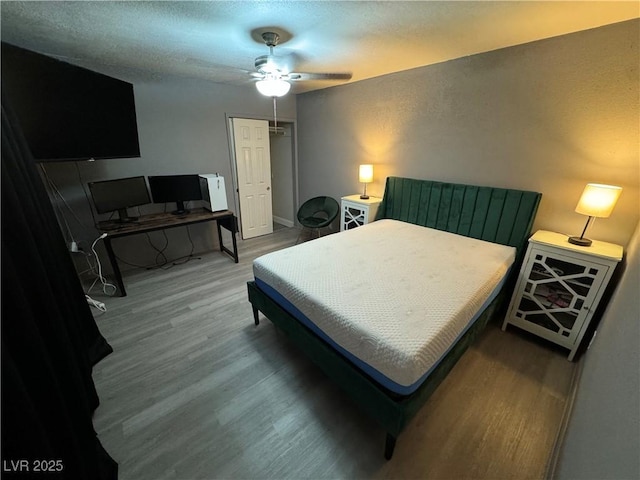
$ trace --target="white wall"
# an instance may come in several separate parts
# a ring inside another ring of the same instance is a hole
[[[582,373],[579,383],[576,398],[555,476],[558,480],[569,479],[640,479],[640,256],[640,223],[638,223],[626,254],[626,268],[610,303],[601,320],[597,334],[590,348],[583,357]]]
[[[225,177],[229,208],[235,212],[231,173],[231,163],[226,120],[225,115],[272,118],[273,114],[272,100],[259,94],[253,85],[237,87],[196,80],[169,78],[162,80],[134,85],[136,108],[141,154],[141,158],[103,160],[92,162],[68,162],[44,165],[47,173],[56,183],[82,223],[76,221],[74,215],[66,211],[65,216],[75,236],[86,248],[97,235],[90,212],[89,203],[82,188],[87,182],[139,175],[189,174],[196,173],[219,173]],[[147,265],[155,262],[156,252],[149,246],[145,234],[114,241],[114,247],[119,257],[133,263]],[[210,250],[218,245],[214,225],[208,223],[189,227],[196,252]],[[184,229],[166,230],[169,241],[166,255],[170,258],[188,254],[191,248]],[[295,118],[295,96],[291,95],[278,100],[278,114],[284,118]],[[161,247],[167,242],[162,232],[151,233],[151,239],[156,246]],[[148,205],[139,209],[141,214],[162,211],[162,205]],[[120,268],[126,269],[127,265],[123,263]]]
[[[638,116],[640,91],[638,39],[640,35],[640,20],[635,20],[477,55],[298,96],[299,184],[301,200],[325,193],[337,197],[361,191],[357,173],[359,163],[374,163],[375,183],[368,187],[369,194],[382,195],[386,176],[391,175],[534,190],[543,194],[534,228],[579,235],[587,218],[573,212],[580,195],[587,182],[610,183],[625,188],[611,218],[596,221],[588,233],[594,238],[626,245],[640,216],[640,141]]]

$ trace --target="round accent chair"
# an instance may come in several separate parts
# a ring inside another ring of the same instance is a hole
[[[313,235],[314,230],[319,239],[321,229],[329,226],[335,219],[339,212],[339,203],[334,199],[327,196],[318,196],[305,201],[300,207],[297,213],[297,218],[302,227],[296,243],[298,243],[305,229],[311,230]]]

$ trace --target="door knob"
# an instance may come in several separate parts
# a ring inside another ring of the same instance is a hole
[[[269,185],[266,189],[267,191],[270,190],[270,189]]]

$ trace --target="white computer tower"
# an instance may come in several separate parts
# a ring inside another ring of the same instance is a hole
[[[228,209],[224,178],[216,174],[200,174],[200,187],[202,195],[203,207],[212,212],[224,210]]]

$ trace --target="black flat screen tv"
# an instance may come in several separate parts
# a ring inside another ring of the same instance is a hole
[[[133,87],[130,83],[2,42],[1,47],[2,88],[6,98],[17,117],[33,156],[37,162],[93,160],[115,158],[134,158],[140,155]]]
[[[184,201],[202,200],[202,195],[200,187],[199,175],[193,174],[191,175],[175,175],[153,176],[148,176],[149,186],[154,203],[159,203],[176,202],[176,210],[170,213],[177,215],[189,214],[189,210],[185,209]]]
[[[96,211],[101,214],[105,214],[114,212],[118,212],[119,217],[118,222],[123,223],[135,221],[138,217],[129,216],[127,208],[144,205],[151,203],[149,192],[144,176],[133,177],[101,181],[88,183],[89,188]]]

